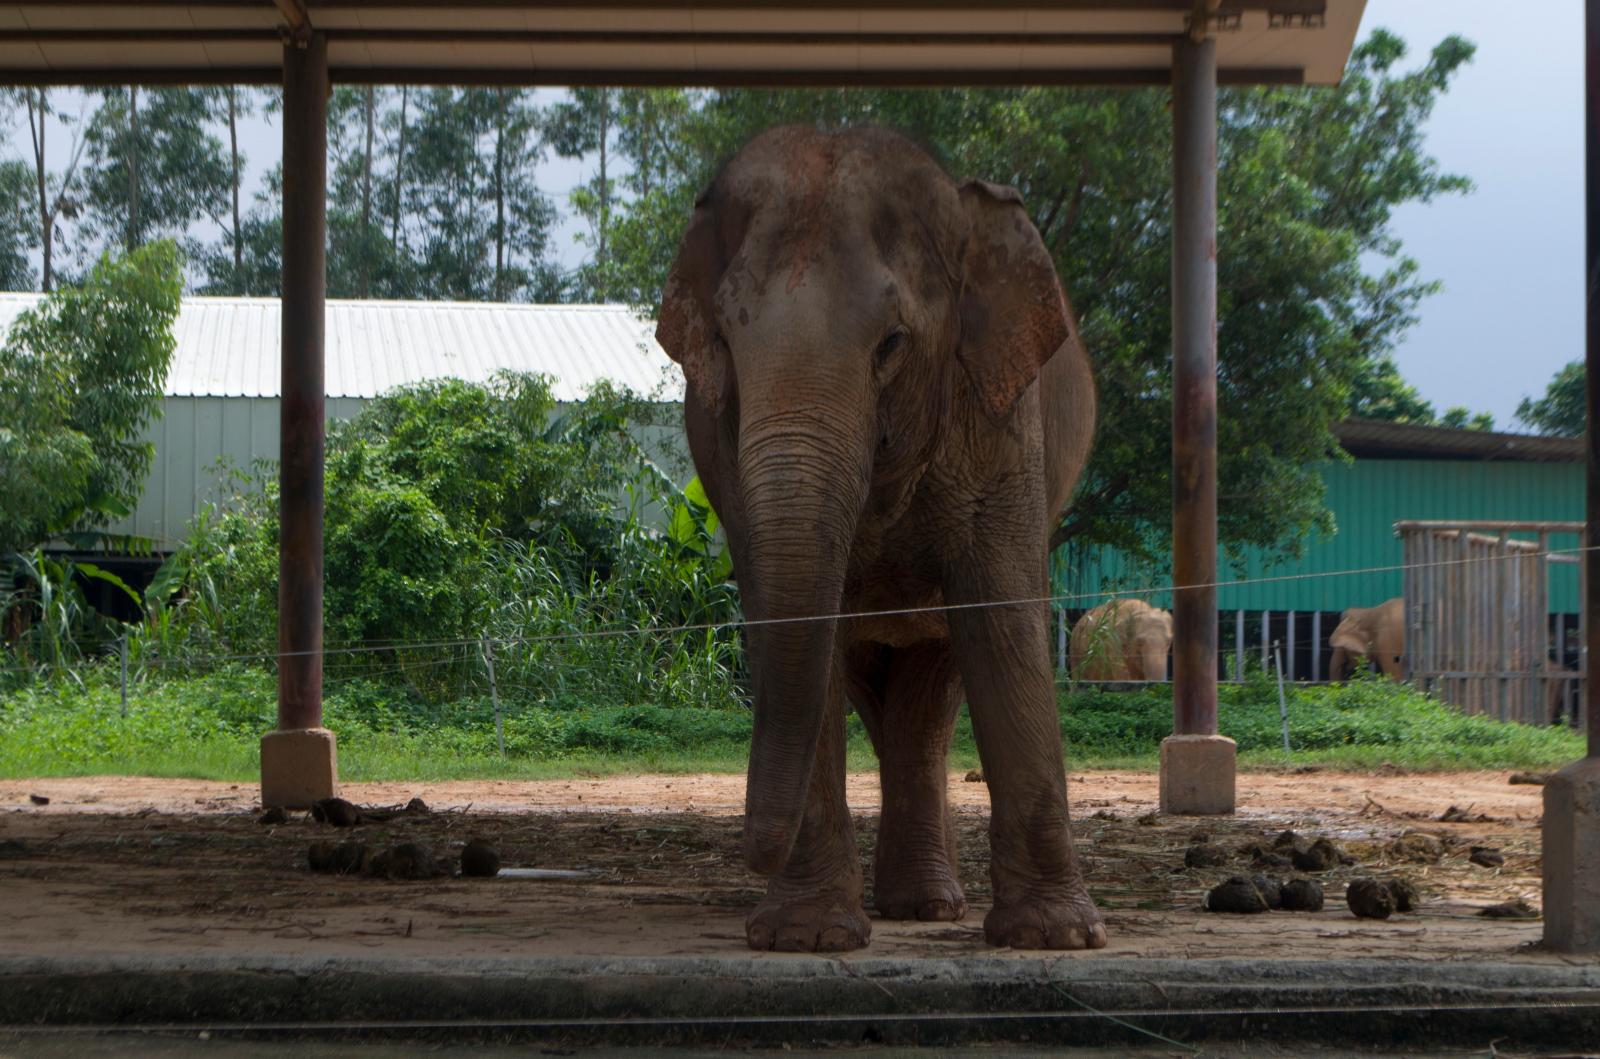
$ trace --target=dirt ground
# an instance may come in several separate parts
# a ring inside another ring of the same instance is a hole
[[[214,953],[485,955],[743,955],[743,917],[762,892],[762,880],[745,871],[739,853],[743,776],[616,776],[568,781],[350,784],[341,793],[362,806],[396,805],[420,796],[432,811],[340,831],[296,813],[282,825],[259,825],[253,786],[124,776],[0,782],[0,886],[7,914],[0,921],[0,951],[13,954]],[[1112,956],[1558,960],[1537,950],[1538,922],[1481,919],[1476,910],[1510,898],[1539,899],[1538,829],[1541,787],[1508,785],[1506,772],[1390,775],[1320,771],[1240,775],[1240,812],[1230,819],[1156,816],[1156,775],[1113,770],[1074,774],[1071,793],[1090,890],[1106,914]],[[1228,875],[1250,871],[1247,857],[1215,869],[1183,868],[1186,847],[1200,834],[1232,851],[1287,828],[1340,841],[1359,863],[1320,874],[1329,898],[1324,912],[1231,916],[1202,911],[1205,890]],[[492,842],[507,867],[573,869],[591,873],[580,879],[492,878],[402,882],[313,874],[305,862],[312,841],[352,837],[375,846],[416,840],[453,859],[472,835]],[[980,923],[988,905],[986,788],[955,773],[949,785],[959,825],[962,877],[973,909],[960,924],[874,921],[870,957],[953,957],[986,954]],[[1421,910],[1385,921],[1357,920],[1344,905],[1344,883],[1357,874],[1406,875],[1423,891]],[[876,775],[862,772],[849,780],[865,865],[876,828]],[[1434,863],[1406,861],[1389,844],[1411,829],[1442,838],[1447,853]],[[1479,867],[1466,859],[1475,844],[1501,849],[1504,867]],[[1467,821],[1439,820],[1454,805]]]

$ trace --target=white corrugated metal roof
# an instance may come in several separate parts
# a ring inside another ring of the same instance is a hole
[[[683,376],[654,339],[653,325],[625,306],[328,300],[326,323],[326,394],[331,397],[372,397],[399,385],[447,376],[480,383],[502,369],[550,375],[555,398],[564,401],[579,399],[601,378],[663,400],[682,400]],[[176,347],[166,386],[168,396],[278,397],[280,385],[280,307],[276,298],[185,297],[175,328]],[[0,329],[8,329],[17,314],[38,301],[41,294],[0,294]]]

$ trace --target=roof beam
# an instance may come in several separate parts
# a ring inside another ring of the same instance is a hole
[[[330,81],[340,84],[538,87],[542,86],[677,87],[687,83],[706,88],[935,87],[1003,87],[1026,86],[1137,87],[1170,85],[1170,67],[1089,69],[1035,68],[1009,70],[937,68],[896,70],[848,70],[705,69],[688,78],[677,70],[621,68],[612,69],[526,66],[515,68],[348,66],[331,68]],[[185,69],[68,67],[29,69],[11,68],[0,71],[0,85],[16,86],[191,85],[281,85],[282,67],[274,65]],[[1299,67],[1219,68],[1218,83],[1233,85],[1304,85],[1306,72]]]
[[[483,43],[545,45],[629,44],[718,45],[790,47],[800,45],[849,45],[901,47],[952,46],[1168,46],[1182,36],[1176,33],[1142,32],[920,32],[568,30],[335,28],[319,30],[330,42],[430,44]],[[277,41],[278,31],[251,27],[113,28],[85,27],[32,30],[0,30],[0,43],[240,43]]]
[[[312,31],[312,24],[303,0],[274,0],[275,5],[283,17],[288,37],[303,48],[308,41]]]

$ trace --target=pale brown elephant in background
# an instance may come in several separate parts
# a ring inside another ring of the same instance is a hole
[[[1403,598],[1393,598],[1375,607],[1351,607],[1343,612],[1340,622],[1328,641],[1333,649],[1328,672],[1330,680],[1344,680],[1352,673],[1360,659],[1365,658],[1386,676],[1395,681],[1405,681],[1405,627]]]
[[[1167,679],[1167,662],[1173,638],[1172,616],[1169,612],[1136,599],[1119,599],[1106,602],[1085,613],[1075,624],[1071,632],[1070,659],[1074,679],[1097,681],[1163,681]]]
[[[991,864],[994,904],[983,925],[990,944],[1029,948],[1100,948],[1107,937],[1073,850],[1049,640],[1047,542],[1087,458],[1095,424],[1092,373],[1049,254],[1015,190],[978,181],[958,183],[904,136],[871,127],[833,133],[792,125],[758,135],[727,164],[697,201],[664,290],[657,339],[685,371],[685,426],[697,471],[726,530],[746,617],[754,718],[744,829],[745,861],[770,879],[766,895],[745,922],[752,949],[845,950],[865,945],[871,934],[844,783],[846,702],[856,707],[879,757],[883,805],[875,856],[873,903],[886,919],[957,920],[966,912],[946,798],[948,748],[964,691],[992,801]]]

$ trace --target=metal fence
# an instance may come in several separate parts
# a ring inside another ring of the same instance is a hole
[[[1533,724],[1549,724],[1567,711],[1578,724],[1588,663],[1582,652],[1569,653],[1570,626],[1563,615],[1553,625],[1549,617],[1550,573],[1556,563],[1578,563],[1582,582],[1583,555],[1550,554],[1550,536],[1581,533],[1583,523],[1504,521],[1472,522],[1404,521],[1394,524],[1404,551],[1407,679],[1468,713]],[[1581,619],[1577,631],[1578,644],[1586,642]]]

